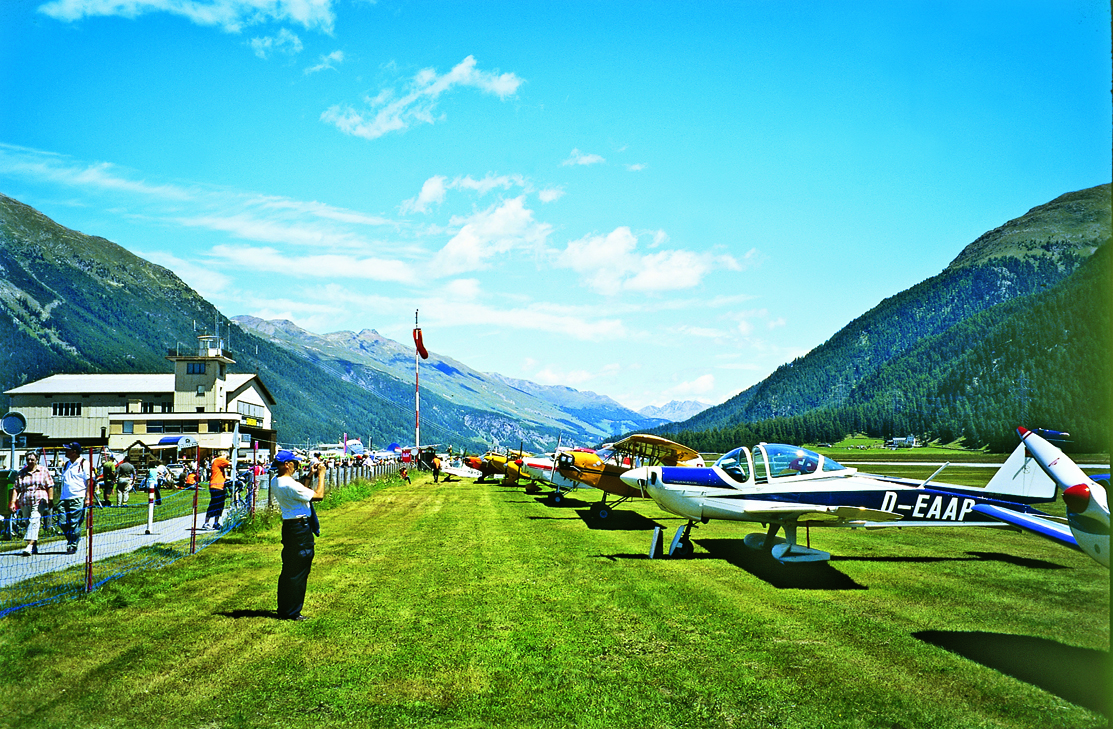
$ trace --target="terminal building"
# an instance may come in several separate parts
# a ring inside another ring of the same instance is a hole
[[[232,374],[226,370],[235,362],[220,338],[207,335],[199,337],[196,350],[170,350],[166,358],[174,363],[174,374],[113,374],[55,375],[8,390],[11,410],[21,412],[26,419],[26,448],[57,447],[74,440],[86,447],[104,448],[118,453],[136,447],[154,447],[187,435],[194,439],[203,452],[228,451],[235,447],[273,454],[276,436],[272,413],[275,400],[257,374]],[[233,442],[238,431],[239,443]]]

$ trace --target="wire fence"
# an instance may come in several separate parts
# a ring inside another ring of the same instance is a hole
[[[132,572],[163,567],[218,541],[223,535],[257,516],[278,508],[269,489],[269,475],[262,475],[256,484],[251,476],[228,481],[224,495],[210,494],[207,483],[202,482],[199,488],[165,488],[152,492],[141,490],[131,493],[124,504],[103,502],[98,498],[81,513],[77,551],[69,551],[65,531],[67,514],[57,507],[42,517],[34,554],[25,554],[28,521],[18,511],[0,521],[0,618],[16,610],[85,594],[108,581]],[[404,465],[393,461],[370,464],[331,467],[326,474],[326,494],[357,480],[372,480],[395,473]],[[215,523],[220,527],[204,529],[205,523]],[[222,500],[220,514],[215,513]]]

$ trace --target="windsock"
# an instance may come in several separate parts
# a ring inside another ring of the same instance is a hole
[[[423,343],[422,336],[422,331],[420,327],[413,329],[413,337],[418,352],[422,359],[428,359],[429,354]]]

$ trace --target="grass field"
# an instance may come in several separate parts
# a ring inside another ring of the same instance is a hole
[[[836,555],[829,564],[784,566],[745,550],[740,538],[761,526],[712,521],[694,531],[695,557],[687,561],[646,559],[653,525],[672,531],[682,523],[647,500],[621,506],[603,523],[586,516],[597,491],[574,494],[557,507],[504,485],[434,484],[419,475],[411,488],[394,479],[354,487],[324,511],[303,624],[273,620],[280,545],[278,521],[253,525],[166,569],[129,575],[82,599],[16,612],[0,621],[0,669],[5,677],[0,727],[330,727],[335,726],[744,727],[1107,727],[1110,573],[1086,557],[1033,537],[995,530],[811,530],[812,545]],[[934,469],[903,466],[901,475],[929,474]]]

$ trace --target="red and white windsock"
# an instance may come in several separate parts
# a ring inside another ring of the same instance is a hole
[[[422,359],[428,359],[429,355],[428,351],[423,343],[422,336],[422,331],[420,327],[416,327],[413,331],[413,336],[416,348]]]

